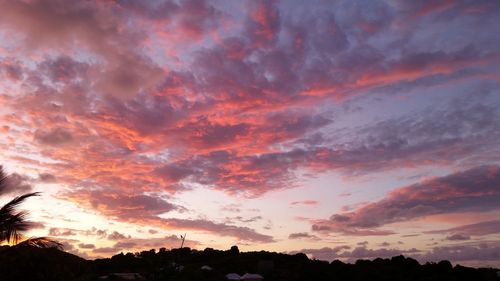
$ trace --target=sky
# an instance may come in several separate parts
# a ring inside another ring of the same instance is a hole
[[[180,235],[186,234],[186,245],[194,249],[239,247],[241,251],[268,250],[288,253],[305,252],[310,258],[351,261],[404,254],[422,262],[446,259],[468,266],[500,266],[500,24],[500,2],[492,0],[460,1],[454,0],[432,1],[377,0],[363,1],[253,1],[192,0],[132,1],[0,0],[0,163],[11,176],[11,187],[0,196],[0,204],[22,193],[38,191],[42,194],[23,204],[34,224],[27,236],[48,236],[64,243],[65,250],[86,258],[108,257],[121,252],[180,247]]]

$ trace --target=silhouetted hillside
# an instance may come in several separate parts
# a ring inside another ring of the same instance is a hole
[[[74,280],[92,280],[90,279],[81,279],[82,277],[87,276],[92,273],[91,267],[93,261],[88,261],[72,254],[53,248],[42,248],[30,246],[19,246],[11,247],[5,246],[0,248],[0,280],[5,281],[13,280],[24,281],[36,280],[41,281]]]
[[[137,272],[147,280],[192,280],[223,281],[227,273],[236,273],[241,275],[247,272],[258,273],[264,276],[264,281],[279,280],[289,281],[298,280],[388,280],[429,281],[433,280],[446,281],[479,281],[500,280],[496,275],[496,269],[478,269],[465,267],[458,265],[453,267],[450,262],[428,263],[421,265],[416,260],[402,256],[397,256],[390,259],[360,260],[353,264],[349,264],[336,260],[330,263],[325,261],[312,260],[303,254],[290,255],[263,251],[239,253],[237,246],[225,251],[208,248],[202,251],[192,250],[188,248],[167,250],[163,248],[157,252],[153,250],[116,255],[111,258],[88,261],[55,248],[45,249],[30,247],[5,247],[0,250],[0,280],[41,280],[101,280],[98,276],[106,276],[112,273]],[[107,280],[122,280],[118,277],[111,276]]]

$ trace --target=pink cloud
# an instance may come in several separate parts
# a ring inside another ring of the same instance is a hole
[[[159,83],[162,77],[163,71],[146,58],[135,53],[130,47],[129,41],[143,42],[144,38],[136,31],[120,28],[126,19],[124,14],[117,12],[113,5],[102,2],[92,1],[71,3],[58,1],[7,2],[3,1],[0,8],[7,13],[9,17],[2,17],[0,24],[23,34],[24,51],[52,48],[69,54],[74,46],[83,47],[107,62],[101,65],[104,71],[88,70],[95,83],[96,89],[103,93],[127,98],[135,95],[142,90],[148,89]],[[73,65],[71,60],[58,59],[55,64],[42,66],[49,68],[52,78],[57,81],[75,74],[74,70],[67,66]]]
[[[249,37],[253,44],[256,44],[257,46],[271,42],[274,38],[280,26],[279,12],[275,5],[272,1],[253,1],[249,3],[249,16],[246,27]]]
[[[71,133],[63,128],[56,128],[52,130],[47,132],[40,130],[36,131],[34,136],[35,140],[36,140],[43,144],[54,145],[61,145],[66,144],[72,141],[73,137]]]
[[[500,220],[494,220],[490,221],[484,221],[476,223],[464,225],[446,229],[429,231],[428,233],[460,233],[477,236],[481,236],[500,233]]]
[[[251,3],[245,23],[247,32],[271,30],[274,34],[268,44],[274,44],[277,31],[299,35],[304,45],[303,56],[326,56],[331,49],[340,57],[336,63],[327,60],[305,64],[295,53],[295,44],[263,52],[252,51],[252,43],[244,38],[255,33],[222,38],[222,43],[196,50],[187,69],[163,72],[148,56],[137,54],[146,38],[136,29],[126,25],[127,12],[132,11],[139,17],[154,21],[167,20],[175,21],[192,12],[202,15],[201,21],[211,21],[220,11],[206,2],[196,5],[189,1],[180,3],[165,2],[157,7],[129,2],[118,3],[122,9],[111,17],[100,20],[116,8],[113,3],[88,3],[57,9],[55,4],[44,6],[36,1],[31,4],[3,4],[16,12],[11,16],[23,24],[13,25],[6,21],[5,25],[31,37],[34,32],[46,32],[45,40],[66,40],[62,47],[73,44],[71,40],[75,36],[84,43],[82,47],[101,57],[106,65],[80,58],[70,53],[40,61],[35,71],[28,71],[24,68],[26,95],[10,101],[11,106],[23,108],[31,121],[24,120],[23,127],[35,128],[35,139],[44,143],[61,144],[73,140],[79,153],[73,156],[69,150],[39,150],[45,156],[66,163],[55,167],[70,185],[80,182],[90,175],[103,186],[124,184],[129,186],[140,185],[146,190],[182,191],[186,180],[211,185],[232,194],[242,193],[249,196],[260,196],[270,190],[292,187],[295,181],[294,170],[306,168],[318,173],[329,170],[367,172],[409,165],[425,165],[439,152],[442,165],[470,154],[474,144],[460,139],[441,139],[409,145],[407,141],[419,132],[429,135],[430,131],[402,132],[399,142],[390,142],[373,133],[376,143],[347,144],[350,149],[326,149],[332,146],[322,134],[310,135],[334,122],[330,117],[309,109],[328,100],[337,92],[348,93],[420,78],[445,69],[456,71],[467,66],[488,63],[493,57],[473,47],[441,52],[414,52],[403,57],[384,61],[384,55],[366,45],[340,52],[348,47],[339,19],[329,12],[307,17],[313,27],[330,27],[333,39],[314,33],[307,34],[308,28],[281,17],[277,3]],[[36,27],[28,17],[41,18],[52,15],[54,24],[68,26],[75,34],[62,30],[52,30],[49,25]],[[163,150],[174,154],[168,162],[135,157],[142,153],[153,154]],[[349,77],[337,81],[327,69],[347,70]],[[320,95],[306,96],[302,93],[316,89],[336,89]],[[401,127],[420,128],[429,124],[401,124]],[[42,82],[46,79],[59,85],[57,89]],[[244,57],[236,60],[230,58],[235,52]],[[384,129],[385,124],[377,124],[377,129]],[[89,25],[95,29],[76,28]],[[137,46],[125,43],[136,40]]]
[[[289,203],[292,205],[315,205],[319,204],[319,201],[313,200],[306,200],[302,201],[296,201]]]
[[[312,239],[317,239],[317,237],[308,233],[304,232],[300,232],[298,233],[293,233],[289,234],[288,239],[305,239],[303,238]]]
[[[435,214],[442,214],[466,211],[474,211],[479,212],[498,209],[497,202],[500,196],[496,188],[500,179],[500,168],[496,166],[482,166],[439,178],[432,179],[409,186],[396,189],[392,191],[383,199],[377,202],[364,205],[354,211],[332,215],[328,220],[319,220],[314,223],[313,230],[320,231],[343,232],[347,231],[370,230],[392,223],[406,221]]]
[[[66,228],[50,228],[48,234],[48,235],[53,236],[74,236],[78,233],[75,230]]]
[[[445,238],[447,239],[445,240],[456,241],[470,240],[470,237],[466,235],[460,234],[454,234]]]
[[[106,237],[108,238],[106,239],[111,240],[123,240],[131,237],[129,236],[127,236],[123,234],[116,231],[114,231]]]
[[[33,188],[31,183],[32,179],[27,176],[16,173],[13,173],[4,178],[0,179],[4,183],[1,187],[0,191],[0,195],[13,194],[21,194],[30,192]],[[0,166],[0,171],[4,171],[2,166]]]
[[[121,193],[112,193],[109,191],[93,191],[89,192],[81,190],[60,195],[61,198],[75,202],[85,207],[94,209],[106,216],[123,221],[140,225],[152,226],[169,230],[174,229],[191,230],[205,232],[222,236],[230,236],[244,241],[261,242],[268,243],[274,241],[272,236],[261,234],[250,228],[215,222],[203,219],[191,219],[161,218],[157,216],[181,208],[166,201],[159,197],[143,195],[125,195]],[[110,239],[119,238],[121,235],[114,233],[107,237]]]
[[[79,248],[84,249],[92,249],[96,248],[94,244],[90,244],[80,243],[78,245]]]

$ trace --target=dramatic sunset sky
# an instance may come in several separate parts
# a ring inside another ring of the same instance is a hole
[[[22,193],[40,191],[42,196],[29,199],[22,207],[30,212],[30,219],[36,223],[27,236],[48,236],[64,243],[66,250],[86,258],[109,257],[120,252],[179,247],[181,234],[187,233],[186,246],[198,249],[211,248],[227,249],[236,244],[242,251],[263,250],[293,253],[300,251],[318,259],[351,261],[361,258],[390,257],[401,253],[423,262],[445,259],[468,265],[500,265],[500,1],[415,1],[411,0],[325,1],[202,1],[131,1],[0,0],[0,163],[11,176],[11,189],[1,194],[0,205]]]

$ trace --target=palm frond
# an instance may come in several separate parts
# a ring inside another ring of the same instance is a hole
[[[16,213],[16,208],[28,198],[33,196],[37,196],[40,194],[37,192],[26,194],[16,197],[1,208],[0,209],[0,241],[4,241],[16,243],[22,238],[21,232],[26,231],[30,227],[30,223],[26,221],[27,212],[21,211]]]
[[[7,187],[7,181],[8,177],[5,173],[3,169],[3,166],[0,166],[0,193],[1,195],[2,191],[6,189]]]
[[[29,193],[21,195],[16,197],[6,204],[1,208],[0,209],[0,215],[4,213],[12,213],[15,209],[16,208],[28,198],[31,197],[40,195],[40,192],[32,192],[34,193]]]
[[[0,220],[0,241],[4,241],[16,243],[22,238],[21,232],[28,230],[30,226],[30,223],[26,221],[26,217],[27,213],[22,211],[17,213],[9,215],[4,217],[4,219]]]

